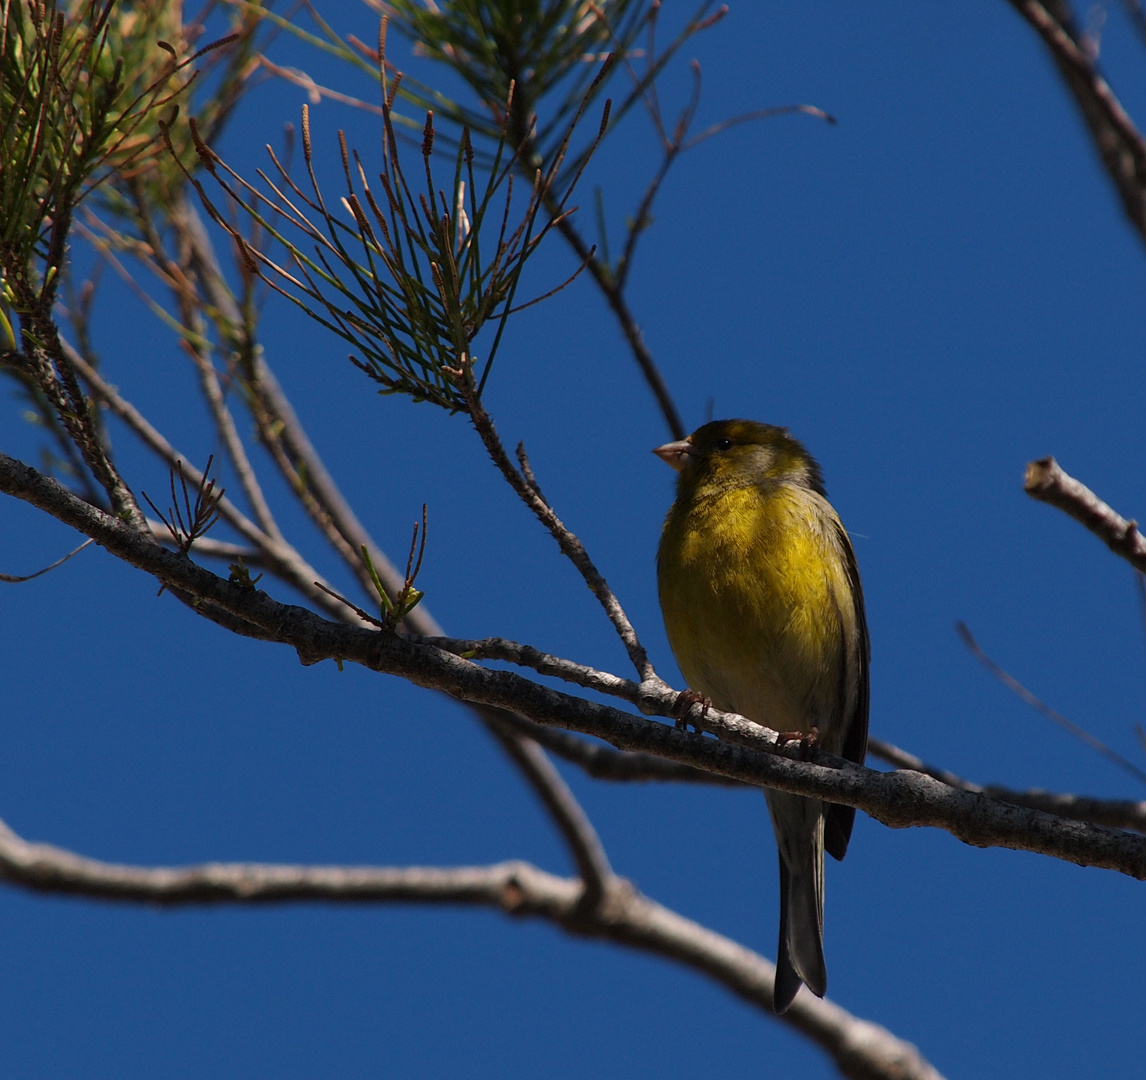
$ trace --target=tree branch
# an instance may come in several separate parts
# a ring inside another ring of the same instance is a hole
[[[359,554],[365,544],[381,581],[391,596],[396,596],[403,586],[403,576],[374,542],[343,497],[261,351],[247,342],[243,373],[253,402],[252,411],[260,438],[287,483],[297,492],[304,486],[303,507],[368,595],[373,595],[373,581]],[[191,262],[209,307],[217,311],[230,336],[240,340],[244,321],[238,305],[228,288],[201,217],[189,200],[181,199],[173,219],[190,251]],[[419,632],[432,633],[436,630],[419,628]]]
[[[279,603],[261,591],[219,578],[177,552],[170,552],[21,462],[0,454],[0,490],[29,502],[91,537],[113,554],[164,582],[260,628],[267,637],[293,647],[306,665],[329,658],[350,661],[471,702],[520,712],[535,721],[602,738],[619,748],[650,753],[745,782],[856,807],[890,827],[938,826],[973,846],[998,846],[1032,851],[1081,865],[1111,869],[1146,880],[1146,838],[1072,821],[953,788],[914,772],[879,773],[812,749],[811,761],[788,758],[803,752],[774,732],[741,717],[694,705],[688,717],[728,741],[715,740],[556,691],[507,671],[492,671],[431,646],[417,646],[393,634],[330,622],[303,608]],[[679,693],[648,687],[643,707],[660,715],[673,716]]]
[[[87,896],[109,901],[159,904],[165,906],[282,903],[286,902],[463,904],[495,908],[509,915],[547,918],[575,936],[608,940],[673,960],[703,973],[764,1011],[770,1011],[774,968],[765,958],[645,897],[623,880],[611,877],[603,902],[589,909],[582,905],[582,882],[558,877],[516,860],[483,867],[416,867],[318,866],[216,863],[182,868],[146,867],[106,863],[48,845],[27,843],[0,822],[0,878],[36,892]],[[781,1019],[807,1035],[833,1059],[843,1075],[867,1080],[943,1080],[914,1048],[883,1028],[853,1016],[839,1006],[804,993]]]
[[[635,705],[640,705],[642,694],[641,684],[584,665],[545,653],[531,646],[502,638],[470,639],[456,639],[438,636],[408,635],[406,639],[417,644],[433,645],[455,655],[471,659],[499,660],[531,668],[540,674],[554,676],[582,687],[625,699]]]
[[[1067,0],[1056,0],[1046,4],[1031,0],[1009,0],[1011,5],[1039,35],[1059,70],[1067,87],[1076,100],[1106,170],[1114,183],[1128,217],[1142,239],[1146,240],[1146,142],[1106,81],[1099,73],[1093,58],[1079,44],[1072,32],[1070,7]]]
[[[363,543],[372,551],[372,561],[391,595],[398,595],[402,578],[371,540],[340,494],[265,361],[254,355],[249,365],[250,391],[259,403],[255,410],[263,440],[288,482],[298,486],[293,462],[302,465],[310,498],[304,500],[312,517],[358,579],[372,590],[369,573],[357,552]],[[514,718],[501,710],[476,705],[476,712],[521,772],[555,822],[586,882],[586,902],[596,902],[612,872],[598,835],[577,800],[539,747],[528,742],[528,733],[513,723]],[[177,223],[188,266],[185,270],[165,259],[166,272],[186,283],[175,290],[184,321],[191,319],[196,301],[190,294],[193,275],[224,323],[225,337],[239,336],[239,311],[224,284],[206,235],[193,208],[186,206]],[[272,533],[251,522],[225,498],[219,508],[226,520],[256,546],[257,559],[244,558],[244,563],[264,565],[342,622],[353,621],[317,583],[320,579],[274,527]],[[181,458],[157,430],[82,358],[76,360],[91,388],[171,467]],[[238,438],[214,371],[208,362],[192,349],[203,380],[203,389],[220,429]],[[200,614],[244,636],[264,636],[244,620],[236,619],[211,604],[204,604]],[[205,539],[195,549],[213,557],[241,557],[243,550],[234,545]],[[407,623],[429,634],[440,634],[442,630],[423,607],[408,615]],[[243,486],[258,506],[261,491],[252,471]],[[229,444],[235,464],[248,463],[241,445]],[[265,522],[275,523],[268,507],[263,504]],[[199,471],[183,466],[195,482]],[[176,595],[185,601],[187,593],[175,588]]]
[[[588,907],[600,903],[615,877],[599,837],[587,815],[552,763],[538,744],[501,719],[488,718],[489,725],[513,761],[518,765],[558,827],[572,854],[584,887],[583,903]]]
[[[371,540],[339,492],[267,364],[255,350],[247,349],[246,372],[260,437],[290,485],[305,485],[304,506],[361,584],[372,590],[368,571],[358,553],[366,544],[385,587],[395,597],[401,588],[401,576]],[[540,748],[503,711],[478,706],[476,711],[528,782],[555,823],[586,883],[586,903],[596,903],[613,874],[597,833],[567,785]],[[230,522],[258,546],[261,562],[315,600],[317,574],[306,567],[279,531],[247,459],[208,356],[192,347],[191,353],[201,374],[203,392],[261,524],[257,527],[230,505],[221,508]],[[241,314],[224,281],[200,217],[184,199],[174,217],[183,265],[176,265],[162,253],[160,236],[154,234],[150,243],[170,279],[183,283],[173,286],[184,323],[191,322],[200,303],[194,289],[201,287],[221,323],[224,338],[237,341],[244,336]],[[118,414],[169,464],[177,455],[160,434],[87,364],[84,375]],[[442,632],[426,609],[416,609],[405,621],[430,635]],[[244,634],[252,633],[248,624],[224,618],[217,609],[207,606],[202,614]],[[204,553],[216,556],[232,551],[234,545],[214,544]],[[323,592],[321,608],[331,614],[333,599]],[[334,610],[335,618],[348,622],[348,611]]]
[[[586,265],[616,318],[644,378],[653,393],[673,439],[683,439],[687,433],[667,387],[620,287],[616,284],[608,267],[595,255],[567,216],[557,220],[557,228],[582,264]]]
[[[20,276],[10,276],[8,280],[14,292],[16,310],[25,310],[21,318],[27,325],[22,334],[31,339],[25,352],[19,355],[25,363],[18,369],[26,373],[51,405],[61,426],[65,429],[92,475],[103,488],[112,506],[140,529],[144,528],[144,515],[133,493],[120,476],[101,439],[92,418],[88,403],[77,380],[73,360],[61,339],[55,322],[48,312],[41,311],[39,301],[30,296],[26,281]]]
[[[911,753],[877,738],[869,737],[868,748],[870,754],[898,768],[909,769],[929,775],[943,783],[966,791],[984,794],[992,798],[1042,811],[1072,820],[1083,821],[1112,828],[1146,833],[1146,801],[1112,800],[1034,789],[1018,790],[998,785],[978,785],[942,768],[930,765]]]
[[[1064,472],[1052,456],[1028,463],[1023,489],[1033,498],[1052,505],[1068,514],[1105,542],[1114,552],[1125,559],[1140,572],[1146,572],[1146,538],[1138,531],[1136,522],[1122,517],[1087,487]]]
[[[537,724],[516,713],[503,712],[503,717],[516,729],[558,756],[581,768],[588,775],[596,779],[621,782],[650,781],[690,782],[719,786],[742,787],[741,782],[647,754],[617,750],[597,743],[591,743],[566,731]]]
[[[465,397],[468,414],[491,459],[515,492],[556,540],[563,554],[572,562],[602,606],[613,625],[642,681],[659,681],[635,630],[616,597],[577,536],[567,528],[544,497],[532,476],[523,448],[520,444],[517,451],[523,467],[520,471],[510,459],[477,393],[470,364],[464,357],[455,375],[459,388]]]
[[[261,553],[259,563],[320,608],[337,618],[345,618],[345,613],[329,595],[316,586],[315,582],[327,582],[286,540],[269,537],[225,495],[218,503],[219,515]],[[191,483],[200,483],[203,474],[182,454],[127,400],[78,354],[72,354],[72,362],[92,393],[105,403],[153,452],[171,468],[181,461],[184,474]],[[231,546],[212,540],[203,540],[204,554],[216,555],[226,551],[229,558]],[[237,549],[235,554],[242,555],[242,549]]]
[[[137,221],[158,268],[169,284],[178,304],[180,321],[187,332],[181,342],[198,372],[201,390],[215,424],[216,429],[245,494],[251,511],[261,530],[275,541],[282,541],[282,535],[261,487],[227,404],[221,381],[212,361],[212,348],[206,333],[204,309],[197,287],[194,253],[184,230],[176,228],[175,233],[179,254],[179,262],[170,257],[142,190],[132,188]],[[173,223],[178,224],[179,218],[171,214]]]

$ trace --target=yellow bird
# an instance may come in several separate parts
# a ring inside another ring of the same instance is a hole
[[[826,751],[862,764],[866,752],[869,703],[869,645],[860,580],[849,537],[826,497],[819,465],[785,428],[744,420],[709,422],[686,439],[658,447],[654,452],[678,472],[677,495],[664,524],[657,557],[659,598],[670,643],[687,684],[721,710],[735,712],[778,731],[811,736]],[[773,1003],[776,1013],[785,1012],[802,984],[822,998],[827,983],[823,949],[823,852],[844,858],[854,822],[855,809],[768,789],[766,795],[780,856],[780,929]]]

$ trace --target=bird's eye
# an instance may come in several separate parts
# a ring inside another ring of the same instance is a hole
[[[725,437],[717,440],[715,444],[715,449],[719,451],[725,451],[729,449],[733,446],[733,441],[729,438]]]

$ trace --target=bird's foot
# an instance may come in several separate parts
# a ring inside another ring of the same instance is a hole
[[[702,710],[699,720],[703,720],[704,716],[711,707],[711,700],[695,690],[687,689],[678,694],[672,712],[676,720],[676,728],[680,730],[687,730],[689,723],[689,714],[693,707],[698,704],[702,706]],[[702,729],[700,724],[695,719],[692,723],[695,730],[700,733]]]
[[[809,731],[777,732],[777,748],[784,751],[788,744],[794,742],[798,744],[800,760],[807,760],[811,757],[811,753],[819,745],[819,729],[814,724]]]

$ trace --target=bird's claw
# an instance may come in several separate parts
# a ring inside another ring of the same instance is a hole
[[[812,751],[819,745],[819,729],[814,724],[809,731],[790,731],[777,733],[777,748],[784,751],[788,744],[794,742],[799,745],[799,759],[808,760],[811,756]]]
[[[693,707],[698,704],[702,706],[702,712],[698,720],[702,720],[711,706],[711,700],[695,690],[687,689],[679,693],[673,706],[672,712],[676,721],[675,727],[679,730],[687,730],[689,723],[688,716]],[[698,733],[702,730],[699,722],[693,721],[693,727]]]

